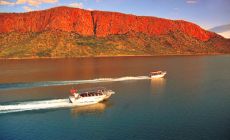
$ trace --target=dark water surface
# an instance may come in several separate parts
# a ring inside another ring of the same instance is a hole
[[[11,140],[15,139],[22,140],[50,140],[54,139],[63,140],[91,140],[95,139],[104,140],[133,140],[154,139],[159,140],[163,139],[178,140],[230,140],[230,55],[225,56],[178,56],[156,57],[128,57],[106,58],[51,59],[33,60],[0,60],[0,140]],[[101,86],[114,90],[116,93],[108,101],[89,106],[79,107],[74,107],[69,104],[67,100],[69,89],[74,86],[80,89]],[[152,80],[147,77],[149,72],[153,70],[167,70],[167,76],[163,79]]]

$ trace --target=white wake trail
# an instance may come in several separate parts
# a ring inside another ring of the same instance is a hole
[[[40,82],[22,83],[12,83],[0,84],[0,90],[4,90],[19,89],[33,88],[38,87],[58,86],[64,85],[81,84],[97,83],[108,82],[126,81],[131,80],[140,80],[149,79],[149,77],[147,76],[125,76],[127,77],[111,78],[101,78],[86,80],[79,80],[61,81],[48,81]]]
[[[149,79],[149,77],[147,76],[126,76],[128,77],[112,78],[101,78],[89,80],[85,80],[65,81],[51,81],[32,83],[18,83],[6,85],[0,85],[0,90],[3,89],[11,89],[30,88],[36,87],[55,86],[62,85],[81,84],[91,83],[108,82],[126,81],[131,80],[138,80]],[[18,112],[32,110],[51,109],[69,107],[73,106],[71,105],[73,104],[69,103],[68,99],[53,99],[51,100],[35,101],[21,102],[16,104],[0,105],[0,114],[5,113]]]
[[[17,104],[4,105],[0,105],[0,114],[5,113],[18,112],[32,110],[50,109],[60,108],[69,107],[73,106],[71,105],[73,104],[69,103],[68,99],[55,99],[51,100],[35,101],[22,102]]]

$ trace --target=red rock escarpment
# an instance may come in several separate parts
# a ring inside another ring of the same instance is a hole
[[[188,35],[198,39],[204,41],[208,40],[216,35],[215,33],[209,32],[192,23],[184,21],[178,20],[171,20],[153,17],[149,17],[130,15],[119,13],[114,12],[92,11],[83,10],[83,9],[64,7],[59,7],[50,9],[46,10],[24,13],[0,13],[0,33],[15,32],[41,32],[47,30],[58,30],[70,32],[74,32],[84,36],[90,36],[94,35],[98,37],[105,37],[109,35],[124,34],[131,32],[139,32],[144,33],[148,35],[157,35],[166,34],[172,31],[181,31]]]

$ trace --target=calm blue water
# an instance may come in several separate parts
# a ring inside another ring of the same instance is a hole
[[[226,56],[178,56],[156,57],[131,57],[109,58],[82,58],[76,59],[12,60],[0,60],[0,139],[3,140],[49,140],[53,139],[68,140],[90,140],[94,139],[105,140],[139,140],[146,139],[193,140],[230,140],[230,55]],[[116,93],[108,101],[90,106],[78,107],[74,107],[69,104],[67,99],[69,90],[73,86],[81,89],[102,86],[114,90]],[[164,79],[152,80],[147,77],[149,72],[153,70],[167,70],[167,75]]]

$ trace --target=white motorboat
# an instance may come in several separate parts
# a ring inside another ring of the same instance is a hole
[[[70,93],[73,95],[69,96],[69,100],[73,105],[80,106],[93,104],[109,99],[111,95],[115,93],[114,91],[106,89],[107,88],[94,88],[96,89],[91,89],[79,92],[75,89],[71,89]]]
[[[156,72],[151,72],[150,75],[151,78],[161,78],[165,76],[166,75],[166,71],[154,71]]]

